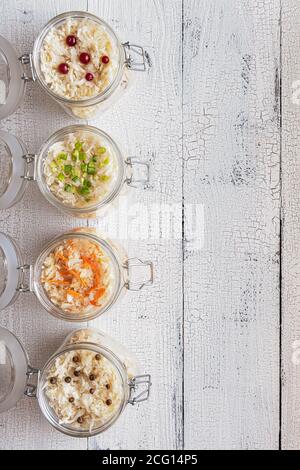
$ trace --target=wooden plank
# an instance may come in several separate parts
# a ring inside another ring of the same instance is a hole
[[[151,181],[149,190],[128,190],[129,203],[127,209],[119,209],[122,220],[112,214],[108,221],[99,219],[98,227],[109,232],[112,238],[117,238],[127,249],[129,256],[153,260],[155,268],[155,282],[153,286],[138,293],[130,292],[108,313],[92,324],[113,335],[135,353],[141,366],[141,370],[152,374],[153,384],[151,400],[134,408],[128,407],[118,423],[110,430],[90,441],[90,449],[174,449],[182,447],[182,308],[181,185],[182,176],[181,141],[181,0],[169,1],[139,1],[107,0],[100,2],[89,0],[89,10],[106,19],[116,30],[123,41],[128,40],[144,46],[151,55],[154,66],[148,74],[138,74],[130,92],[110,111],[96,121],[97,125],[110,133],[120,144],[127,155],[135,155],[143,161],[151,159]],[[173,238],[163,232],[164,212],[175,205],[176,219],[179,223]],[[128,233],[118,233],[118,228],[128,222]]]
[[[277,449],[279,444],[279,228],[280,203],[279,190],[280,134],[279,130],[280,0],[246,1],[203,0],[199,9],[199,1],[184,1],[184,78],[183,82],[184,110],[184,205],[194,203],[204,206],[204,244],[201,250],[195,248],[188,236],[191,229],[191,218],[185,218],[185,253],[184,274],[185,296],[185,448],[190,449]]]
[[[299,89],[300,69],[300,62],[298,50],[300,18],[300,7],[299,2],[292,0],[282,0],[282,7],[282,182],[283,222],[282,226],[283,238],[282,257],[283,261],[282,268],[282,279],[283,283],[282,298],[282,431],[282,449],[300,450],[300,398],[299,393],[300,387],[299,348],[300,342],[299,291],[300,248],[299,237],[300,233],[299,220],[300,197],[298,188],[300,173],[299,153],[300,147],[299,139],[300,111]]]
[[[13,237],[21,247],[26,262],[33,262],[45,243],[54,236],[77,225],[79,222],[61,214],[45,201],[35,184],[30,184],[23,200],[16,207],[0,213],[0,229]],[[41,367],[49,357],[60,345],[67,332],[73,329],[72,325],[58,321],[45,312],[33,295],[23,294],[15,304],[1,313],[1,326],[7,327],[17,335],[28,351],[32,365]],[[0,416],[0,449],[87,449],[87,440],[69,438],[53,430],[43,417],[36,400],[23,398],[13,410]],[[46,1],[47,8],[42,8],[39,0],[16,0],[9,2],[2,2],[0,6],[1,24],[1,34],[13,43],[19,54],[31,51],[34,39],[43,25],[52,17],[63,11],[87,8],[86,0]],[[23,106],[12,116],[1,123],[1,127],[20,137],[27,144],[29,152],[36,152],[45,139],[56,130],[73,122],[60,107],[44,94],[37,84],[29,84]]]

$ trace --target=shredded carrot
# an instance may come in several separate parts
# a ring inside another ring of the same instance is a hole
[[[86,292],[86,293],[90,293],[91,291],[96,289],[99,286],[100,282],[100,277],[101,272],[100,268],[100,264],[88,257],[82,257],[84,263],[88,264],[91,269],[92,269],[94,277],[93,287]]]
[[[86,285],[86,281],[83,279],[81,277],[79,272],[71,269],[67,271],[60,271],[60,274],[64,277],[69,277],[73,276],[75,278],[85,287]]]
[[[66,292],[68,294],[72,296],[73,297],[78,298],[82,300],[83,300],[83,296],[79,293],[71,289],[67,289]]]
[[[59,253],[55,255],[56,260],[59,261],[63,261],[63,263],[67,263],[68,261],[68,259],[62,254]]]
[[[71,284],[67,281],[61,280],[49,280],[47,281],[46,282],[59,286],[67,285]]]
[[[102,287],[96,291],[94,298],[90,303],[94,305],[97,304],[98,300],[102,298],[105,293],[106,288]]]
[[[76,279],[81,280],[80,275],[81,274],[76,271],[71,269],[69,271],[70,274],[76,278]]]
[[[59,272],[61,276],[66,277],[71,277],[71,275],[69,271],[65,270],[60,270]]]
[[[55,252],[55,259],[56,263],[59,263],[59,272],[63,279],[64,280],[50,280],[48,282],[58,286],[64,287],[64,291],[65,295],[69,295],[74,298],[79,299],[82,303],[93,291],[93,300],[89,302],[91,305],[98,306],[99,299],[105,294],[106,288],[101,285],[102,284],[101,279],[103,274],[101,264],[101,262],[95,254],[83,254],[81,251],[81,257],[83,268],[91,270],[93,275],[92,287],[88,287],[86,280],[82,279],[79,271],[75,269],[68,269],[68,260],[74,256],[74,244],[72,240],[68,240],[63,253],[59,252]],[[79,281],[84,290],[83,294],[82,294],[71,288],[72,284],[75,279]]]

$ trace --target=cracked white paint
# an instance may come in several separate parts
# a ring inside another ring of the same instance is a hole
[[[282,368],[283,381],[282,394],[282,447],[286,449],[299,450],[300,446],[300,367],[295,357],[299,351],[300,329],[300,280],[299,276],[300,272],[300,226],[299,222],[300,206],[299,188],[300,168],[299,156],[300,144],[300,106],[293,98],[293,86],[300,77],[299,37],[300,17],[300,4],[295,0],[282,0],[282,167],[283,209],[283,248],[282,252],[283,262],[282,270],[283,278],[282,304],[283,308],[282,315],[282,345],[283,349]]]
[[[184,15],[184,125],[184,195],[186,203],[193,201],[203,204],[205,216],[204,248],[199,252],[190,253],[187,243],[185,266],[185,440],[186,448],[245,449],[278,448],[279,428],[279,232],[273,218],[279,218],[279,187],[280,135],[278,125],[278,110],[274,109],[278,99],[275,93],[275,82],[280,51],[279,42],[279,1],[201,1],[201,10],[197,0],[185,2]]]
[[[153,376],[153,393],[149,403],[127,409],[117,424],[106,433],[90,440],[71,439],[52,430],[40,413],[35,400],[23,399],[13,411],[0,416],[0,448],[81,449],[157,449],[194,448],[273,449],[279,446],[280,399],[279,352],[280,195],[280,2],[283,8],[283,132],[282,136],[285,223],[283,320],[284,372],[282,437],[284,446],[297,448],[300,441],[299,373],[292,359],[294,341],[300,339],[298,280],[298,228],[300,203],[297,198],[299,174],[298,155],[299,127],[299,107],[291,105],[290,84],[300,76],[297,54],[300,11],[297,0],[101,0],[46,0],[47,8],[42,9],[38,0],[17,0],[0,4],[1,33],[14,44],[20,54],[31,50],[34,38],[43,24],[61,11],[87,8],[110,22],[122,39],[144,45],[152,57],[153,66],[149,74],[140,74],[128,95],[94,123],[113,135],[128,155],[151,160],[150,189],[130,194],[130,205],[137,201],[162,208],[168,203],[185,204],[184,240],[155,240],[154,233],[162,233],[162,227],[152,227],[145,213],[144,224],[150,228],[151,240],[122,240],[129,255],[153,260],[155,267],[154,287],[137,293],[128,293],[112,311],[93,323],[118,338],[137,354],[142,370]],[[46,202],[32,183],[21,203],[0,215],[0,228],[14,237],[22,247],[25,260],[32,262],[48,238],[80,223],[60,214]],[[21,339],[29,352],[32,365],[41,366],[73,326],[59,322],[44,312],[32,295],[28,295],[1,314],[1,325],[8,327]],[[29,84],[23,108],[0,125],[22,138],[33,153],[52,132],[72,122],[36,85]],[[196,203],[200,207],[202,248],[199,252],[193,236],[194,220],[187,208]],[[119,223],[99,219],[99,227],[114,231]],[[138,229],[139,219],[131,217],[131,226]]]

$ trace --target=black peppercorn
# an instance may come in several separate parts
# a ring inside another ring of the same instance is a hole
[[[70,383],[71,381],[71,377],[67,376],[65,379],[66,384],[67,383]]]

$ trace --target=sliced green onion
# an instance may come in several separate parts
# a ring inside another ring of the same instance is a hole
[[[84,178],[83,185],[85,187],[86,187],[90,188],[92,184],[91,183],[89,180],[85,179]]]
[[[109,157],[106,157],[101,163],[100,161],[99,168],[103,168],[104,166],[108,165],[110,161]]]
[[[88,164],[87,169],[87,173],[91,175],[94,175],[96,172],[95,165],[94,163],[90,161]]]
[[[64,189],[64,191],[68,192],[72,192],[72,186],[69,184],[65,184]]]
[[[84,152],[79,152],[79,160],[81,161],[85,161],[86,157],[86,153]]]
[[[57,158],[60,160],[67,160],[67,153],[63,152],[62,152],[58,154]]]
[[[77,176],[76,176],[72,178],[72,181],[75,183],[80,183],[80,178]]]
[[[64,181],[65,179],[65,177],[63,173],[59,173],[59,175],[57,177],[59,181]]]
[[[91,192],[90,191],[88,187],[82,187],[78,189],[78,192],[83,195],[87,195]]]
[[[97,150],[97,155],[100,155],[105,153],[106,152],[106,148],[104,147],[99,147]]]
[[[81,172],[79,168],[73,167],[72,169],[71,176],[74,177],[78,176],[79,177],[81,176]]]
[[[67,173],[67,175],[71,173],[73,168],[72,165],[64,165],[64,171],[66,175]]]
[[[73,161],[77,161],[77,160],[79,156],[79,152],[78,150],[74,150],[71,155],[72,155],[72,159]]]
[[[100,181],[107,181],[111,178],[109,177],[111,176],[107,175],[103,174],[105,175],[101,175],[100,179],[102,180]]]
[[[58,167],[57,168],[57,164],[53,161],[50,163],[50,167],[52,171],[56,171]]]
[[[93,156],[92,158],[92,162],[96,163],[97,161],[97,156]]]
[[[84,173],[87,172],[87,164],[83,163],[82,163],[80,169],[81,167],[81,171]]]
[[[75,144],[75,150],[80,150],[78,151],[82,150],[83,143],[79,141],[78,140]]]

